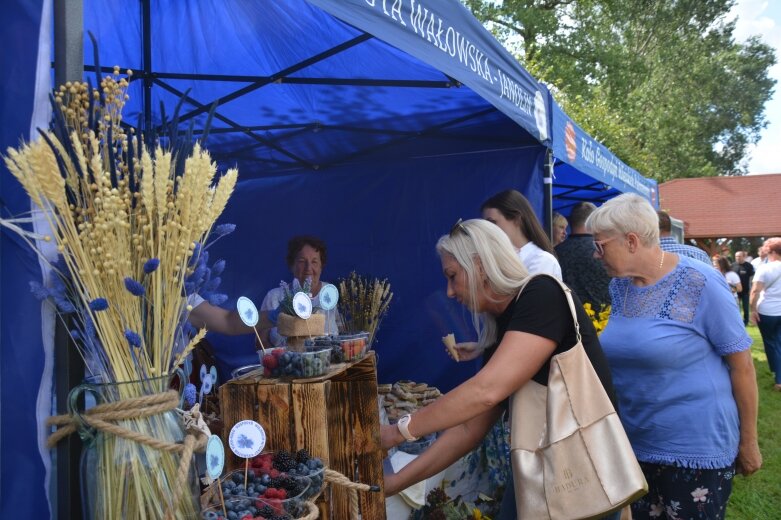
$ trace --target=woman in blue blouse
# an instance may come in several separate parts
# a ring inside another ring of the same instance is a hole
[[[723,276],[707,264],[661,250],[659,245],[658,220],[652,205],[638,195],[624,194],[605,203],[587,219],[587,226],[594,235],[595,249],[612,278],[610,289],[612,308],[608,324],[600,337],[612,374],[622,421],[649,484],[649,493],[631,507],[635,519],[661,518],[695,518],[724,519],[734,473],[751,474],[761,468],[762,460],[757,441],[757,385],[749,348],[751,344]]]

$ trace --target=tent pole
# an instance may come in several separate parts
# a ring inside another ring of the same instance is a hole
[[[553,205],[552,200],[552,191],[554,160],[552,149],[546,149],[546,156],[543,181],[544,182],[543,193],[543,206],[544,228],[552,242],[553,235],[552,222]]]
[[[54,0],[54,62],[55,84],[59,86],[70,81],[82,81],[84,68],[83,49],[83,0]],[[54,477],[56,500],[56,518],[82,518],[82,506],[80,498],[80,465],[81,441],[78,435],[71,435],[59,442],[56,452],[56,467]],[[67,403],[70,390],[80,384],[84,376],[84,366],[62,320],[56,318],[54,336],[54,388],[58,414],[67,413]]]
[[[150,0],[142,0],[142,37],[143,71],[144,83],[143,94],[144,104],[143,111],[145,139],[151,140],[147,143],[151,145],[152,133],[152,91],[153,81],[152,74],[151,23],[151,9]]]

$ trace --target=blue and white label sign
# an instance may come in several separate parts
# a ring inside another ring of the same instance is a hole
[[[322,309],[327,311],[332,309],[336,306],[339,299],[339,293],[337,288],[332,284],[325,284],[321,289],[318,295],[319,305]]]
[[[224,459],[225,457],[224,446],[219,436],[215,435],[211,435],[208,440],[206,452],[206,466],[207,475],[212,479],[217,479],[222,473],[224,466]]]
[[[252,458],[259,454],[265,446],[266,440],[266,435],[262,426],[257,422],[250,420],[243,420],[234,425],[230,432],[229,439],[229,446],[232,452],[237,456],[241,458]]]
[[[258,323],[259,315],[257,308],[251,300],[244,296],[238,298],[236,305],[239,316],[243,323],[249,327],[253,327]]]
[[[312,313],[312,302],[310,297],[305,293],[299,290],[293,297],[293,310],[298,317],[305,320],[310,318]]]

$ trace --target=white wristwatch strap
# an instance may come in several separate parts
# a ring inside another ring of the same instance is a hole
[[[411,420],[411,414],[406,414],[399,419],[397,423],[397,427],[400,432],[405,439],[410,442],[418,440],[419,438],[412,435],[409,430],[408,427]]]

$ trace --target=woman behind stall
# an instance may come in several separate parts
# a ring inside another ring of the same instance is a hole
[[[529,279],[528,272],[519,259],[507,235],[486,220],[476,220],[457,223],[448,235],[441,237],[436,246],[447,282],[447,296],[456,299],[471,311],[481,347],[492,346],[484,366],[476,375],[432,403],[393,425],[382,425],[381,430],[382,445],[386,449],[405,441],[404,430],[408,440],[435,432],[443,431],[434,444],[399,472],[385,477],[385,495],[392,495],[443,470],[472,449],[481,441],[503,412],[505,400],[531,379],[546,385],[551,356],[568,350],[576,344],[574,324],[566,298],[559,284],[546,275]],[[609,396],[613,393],[608,368],[595,332],[576,296],[574,296],[584,347]],[[509,485],[504,498],[514,504],[513,488]],[[528,281],[520,296],[519,289]]]
[[[301,290],[307,279],[311,279],[311,292],[313,307],[319,306],[319,293],[324,283],[320,278],[327,259],[327,247],[323,240],[313,236],[295,236],[288,243],[286,262],[295,279],[291,284],[291,291]],[[284,290],[280,287],[276,287],[267,293],[261,305],[260,312],[260,336],[264,345],[281,346],[285,345],[285,337],[279,334],[275,325],[274,311],[278,309],[285,296]],[[336,319],[337,311],[333,309],[326,312],[325,333],[331,335],[337,335],[338,331]]]
[[[563,242],[567,237],[567,232],[568,222],[566,218],[561,214],[554,211],[552,221],[553,226],[552,237],[551,242],[553,247],[554,247]]]
[[[742,286],[738,274],[731,270],[730,262],[724,256],[713,256],[712,263],[713,267],[719,271],[724,277],[727,284],[734,297],[736,305],[738,305],[738,298],[737,294],[742,291]]]
[[[548,274],[560,280],[562,279],[561,269],[550,242],[527,199],[519,192],[515,190],[506,190],[491,197],[481,205],[482,217],[486,220],[495,224],[506,233],[519,257],[529,273],[534,274]]]
[[[600,337],[613,376],[622,422],[649,485],[649,493],[631,506],[634,519],[658,518],[660,514],[678,518],[724,518],[735,471],[748,475],[758,470],[763,462],[757,443],[757,391],[754,368],[749,349],[751,343],[723,276],[704,263],[660,249],[657,214],[650,204],[637,194],[624,194],[607,202],[589,216],[586,224],[593,234],[596,253],[613,279],[610,286],[612,306],[609,322]]]
[[[750,298],[751,319],[760,329],[769,366],[774,375],[774,390],[781,391],[781,238],[775,237],[767,240],[762,246],[766,253],[767,262],[760,265],[753,279]]]

